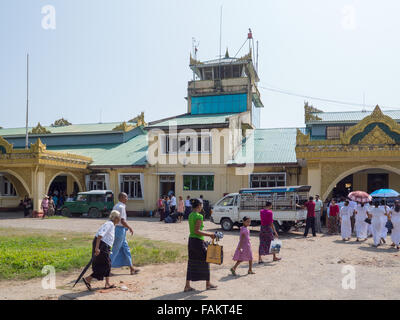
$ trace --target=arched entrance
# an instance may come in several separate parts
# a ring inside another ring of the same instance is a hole
[[[323,196],[324,199],[335,197],[347,196],[348,193],[352,191],[359,190],[365,191],[369,193],[382,188],[392,188],[390,189],[400,190],[400,169],[395,168],[388,165],[369,166],[365,165],[363,166],[359,166],[346,171],[339,175],[329,186]]]
[[[76,195],[78,192],[83,191],[83,187],[80,181],[76,175],[70,172],[59,172],[52,176],[47,185],[46,189],[48,195]]]
[[[14,171],[7,169],[2,169],[0,172],[0,209],[13,209],[18,207],[20,200],[26,196],[31,197],[31,192],[25,180],[19,174]]]

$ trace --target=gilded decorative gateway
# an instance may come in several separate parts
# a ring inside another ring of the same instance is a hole
[[[341,134],[339,139],[331,140],[312,140],[309,134],[305,134],[298,130],[296,140],[296,157],[300,163],[304,163],[308,170],[308,184],[315,183],[314,191],[320,193],[325,198],[330,192],[331,187],[335,185],[335,181],[345,173],[351,172],[353,168],[363,167],[364,168],[382,168],[386,166],[387,169],[393,172],[400,168],[400,126],[395,120],[384,114],[377,105],[373,112],[358,123]]]
[[[85,185],[84,177],[88,170],[88,165],[92,162],[91,158],[79,155],[67,153],[63,153],[47,150],[46,145],[39,139],[32,143],[28,149],[15,149],[12,144],[0,136],[0,172],[10,175],[20,195],[27,195],[33,198],[35,210],[39,210],[41,199],[47,191],[51,182],[57,175],[64,174],[71,175],[82,191]]]

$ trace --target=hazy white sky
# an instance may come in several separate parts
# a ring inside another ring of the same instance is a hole
[[[31,108],[30,125],[36,125],[38,121],[46,125],[63,116],[73,123],[105,122],[127,120],[145,110],[145,120],[150,121],[186,112],[186,87],[192,75],[188,66],[193,36],[199,41],[199,59],[216,59],[219,49],[219,16],[221,4],[223,9],[222,47],[234,55],[246,38],[248,27],[252,28],[255,40],[259,41],[259,66],[260,86],[274,87],[305,95],[352,102],[359,104],[363,102],[364,91],[367,105],[381,104],[387,109],[399,109],[400,41],[398,41],[400,2],[396,0],[253,0],[248,1],[226,0],[154,0],[150,1],[126,0],[1,0],[0,5],[0,126],[6,127],[25,126],[25,66],[26,52],[30,53],[31,88],[30,101]],[[261,127],[286,127],[303,126],[303,98],[276,93],[260,89],[265,107],[261,114]],[[43,30],[41,9],[45,4],[55,7],[56,30]],[[348,106],[309,99],[315,107],[328,111],[361,110],[360,105]]]

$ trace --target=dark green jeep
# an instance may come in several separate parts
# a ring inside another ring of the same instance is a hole
[[[114,196],[112,190],[92,190],[94,191],[82,192],[79,193],[74,201],[65,202],[61,209],[61,214],[67,217],[71,217],[74,215],[80,215],[87,216],[91,218],[100,218],[109,214],[114,206]]]

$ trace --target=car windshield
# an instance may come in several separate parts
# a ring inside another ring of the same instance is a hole
[[[87,195],[78,195],[76,201],[86,201],[87,199]]]
[[[230,196],[223,198],[218,204],[218,206],[233,206],[234,204],[234,196]]]

